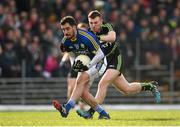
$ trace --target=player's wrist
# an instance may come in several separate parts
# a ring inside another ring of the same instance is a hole
[[[99,40],[102,40],[102,36],[99,36]]]
[[[102,36],[97,36],[98,40],[101,40],[102,38]]]
[[[97,37],[99,38],[97,39],[102,40],[103,39],[102,35]]]

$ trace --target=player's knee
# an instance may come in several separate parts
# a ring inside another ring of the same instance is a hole
[[[131,89],[128,87],[124,88],[122,91],[123,95],[127,95],[131,94]]]
[[[68,86],[68,91],[73,91],[74,87],[72,86]]]
[[[81,97],[82,99],[86,99],[88,96],[89,91],[88,90],[84,90]]]
[[[77,87],[79,85],[83,85],[88,84],[89,80],[89,77],[87,73],[83,72],[79,77],[77,80]]]
[[[83,99],[84,99],[88,96],[87,95],[84,91],[81,97]]]
[[[107,87],[110,83],[107,81],[101,81],[98,86],[100,88]]]

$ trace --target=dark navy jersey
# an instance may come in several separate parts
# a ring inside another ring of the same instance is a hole
[[[99,32],[95,33],[90,29],[87,30],[93,33],[98,36],[102,35],[106,35],[109,33],[107,32],[113,31],[113,28],[111,24],[107,23],[103,23],[101,26],[101,28]],[[100,39],[101,46],[103,51],[105,55],[109,54],[113,48],[115,44],[115,42],[109,42],[101,41]]]
[[[70,48],[70,52],[72,52],[77,56],[81,54],[83,54],[89,56],[91,60],[94,57],[97,51],[100,47],[100,43],[96,36],[90,32],[78,29],[77,32],[76,38],[74,40],[68,39],[64,37],[62,40],[62,42],[66,48],[67,46],[69,50]]]

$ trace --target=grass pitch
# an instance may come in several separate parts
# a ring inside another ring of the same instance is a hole
[[[74,110],[72,111],[71,111],[68,117],[69,118],[61,118],[59,112],[55,111],[43,111],[15,112],[0,112],[0,126],[180,126],[180,110],[109,110],[109,111],[111,118],[110,120],[98,120],[98,115],[97,113],[95,114],[93,119],[87,120],[84,119],[80,117],[76,114]]]

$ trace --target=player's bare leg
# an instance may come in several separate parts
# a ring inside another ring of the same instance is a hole
[[[72,93],[75,86],[76,80],[76,78],[72,78],[68,77],[67,82],[68,86],[67,91],[67,98],[69,99]]]
[[[96,101],[95,97],[91,94],[89,92],[89,87],[86,87],[83,92],[82,96],[81,97],[85,102],[91,106],[95,113],[96,110],[99,114],[98,120],[99,119],[110,119],[109,113],[108,115],[103,109]],[[87,113],[87,115],[86,113],[83,117],[86,119],[91,119],[92,117],[92,115]],[[80,115],[81,113],[85,113],[84,112],[80,112],[78,111],[76,112]]]
[[[146,83],[141,83],[137,82],[129,83],[122,74],[119,77],[119,71],[118,71],[114,69],[108,69],[101,79],[98,85],[98,89],[95,99],[96,97],[96,101],[100,104],[103,102],[106,95],[107,90],[108,86],[108,85],[112,83],[115,88],[121,92],[127,95],[132,94],[138,93],[142,91],[151,91],[155,97],[156,102],[159,103],[161,98],[160,99],[160,94],[156,86],[157,84],[158,83],[154,81]],[[86,116],[84,115],[89,114],[93,115],[95,111],[94,112],[93,108],[90,108],[88,112],[86,112],[83,114],[78,114],[81,116]]]
[[[135,94],[140,92],[142,88],[142,87],[141,83],[137,82],[135,82],[129,83],[125,78],[123,74],[122,74],[119,76],[112,82],[114,87],[121,92],[126,95]]]
[[[148,82],[142,82],[144,83],[137,82],[129,83],[122,74],[121,76],[119,76],[115,81],[114,79],[113,84],[117,89],[122,91],[122,94],[123,92],[126,96],[127,95],[139,93],[142,91],[148,91],[152,92],[152,93],[154,96],[156,103],[158,103],[162,100],[161,99],[160,93],[157,88],[158,82],[154,81]]]
[[[83,92],[85,85],[87,85],[88,84],[90,80],[89,76],[86,72],[82,72],[82,73],[79,74],[81,75],[78,75],[75,85],[75,86],[71,95],[70,100],[72,99],[73,100],[78,100],[81,96]]]
[[[108,69],[101,79],[98,85],[98,89],[95,97],[97,102],[97,103],[101,103],[104,99],[105,98],[108,86],[112,81],[113,80],[119,75],[119,72],[118,71],[114,73],[114,71],[111,71],[114,69]],[[87,117],[85,116],[91,116],[92,118],[92,114],[93,115],[95,111],[94,108],[89,108],[91,109],[87,112],[82,113],[78,112],[77,111],[78,115],[79,115],[85,118]],[[87,95],[86,94],[86,99],[89,101],[91,101],[91,97]],[[92,101],[91,103],[93,103]],[[100,85],[101,84],[103,85]]]
[[[85,86],[81,97],[84,101],[92,107],[95,112],[96,110],[99,114],[99,119],[110,119],[109,114],[108,115],[99,104],[98,106],[98,102],[97,104],[95,97],[89,92],[89,85],[92,85],[90,84],[89,84]],[[93,118],[92,117],[92,115],[90,114],[86,114],[84,117],[84,118],[89,119]],[[77,113],[82,113],[78,111],[77,111]]]
[[[76,84],[73,91],[71,96],[69,100],[66,104],[60,104],[57,100],[53,100],[53,102],[52,102],[55,108],[60,112],[62,117],[67,117],[70,110],[71,109],[75,106],[75,101],[80,98],[83,94],[83,92],[87,94],[88,95],[90,96],[83,95],[85,96],[83,97],[90,97],[92,101],[87,101],[87,104],[88,102],[90,106],[94,107],[93,109],[99,113],[100,114],[99,119],[110,119],[109,114],[103,109],[102,108],[100,105],[98,105],[94,97],[90,94],[88,89],[86,88],[88,88],[89,80],[90,80],[89,76],[86,72],[82,72],[78,77],[76,81]],[[87,98],[85,101],[88,100]],[[93,105],[94,104],[96,105]]]
[[[113,83],[111,82],[117,78],[120,73],[120,72],[113,69],[108,69],[103,76],[100,81],[98,85],[98,89],[95,97],[97,102],[100,104],[101,103],[102,103],[106,95],[107,89],[110,83]]]
[[[154,95],[155,90],[157,93],[157,86],[156,88],[157,82],[153,82],[141,83],[137,82],[129,83],[122,74],[117,77],[114,76],[117,76],[119,74],[117,70],[112,69],[108,69],[100,81],[98,85],[98,89],[95,99],[96,97],[96,99],[98,103],[102,103],[103,102],[106,95],[108,85],[111,83],[112,83],[114,87],[115,85],[115,88],[121,92],[122,92],[127,95],[131,94],[135,94],[140,92],[143,91],[149,91],[153,92]],[[157,100],[155,96],[156,102],[158,102],[161,100]]]
[[[89,75],[85,72],[83,72],[79,75],[78,75],[75,85],[75,86],[72,93],[70,98],[66,104],[60,104],[57,100],[53,100],[52,103],[56,109],[60,112],[62,117],[67,117],[70,109],[74,107],[75,106],[75,102],[78,98],[79,99],[83,92],[83,90],[86,84],[88,84],[89,80]]]

